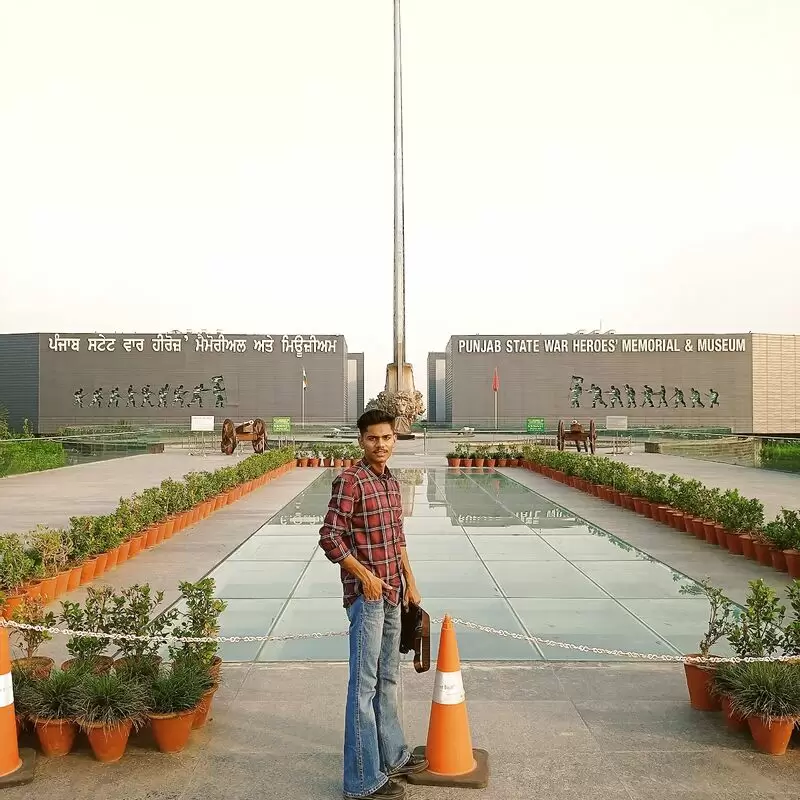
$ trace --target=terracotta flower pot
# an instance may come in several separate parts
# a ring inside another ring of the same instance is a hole
[[[726,532],[723,526],[716,524],[715,527],[717,540],[717,544],[721,547],[727,549],[727,539]]]
[[[718,545],[717,535],[715,523],[711,522],[704,522],[704,529],[706,542],[713,545]]]
[[[739,555],[743,555],[743,544],[741,536],[737,533],[727,531],[726,534],[726,540],[727,548],[732,554]]]
[[[90,582],[94,579],[97,558],[93,558],[85,562],[82,567],[80,582],[80,585],[84,585]]]
[[[785,557],[789,574],[793,579],[800,578],[800,551],[792,549],[784,551]]]
[[[52,576],[41,581],[40,584],[39,595],[46,604],[53,601],[55,599],[56,587],[56,576]]]
[[[79,565],[70,569],[67,586],[67,591],[70,592],[75,590],[80,586],[82,577],[83,565]]]
[[[98,761],[105,763],[112,763],[120,760],[125,752],[133,723],[129,720],[125,720],[112,727],[107,727],[103,724],[97,723],[87,726],[87,736],[93,753]]]
[[[733,710],[730,698],[725,694],[721,699],[722,710],[726,725],[732,730],[737,731],[743,731],[748,729],[748,723],[747,719],[743,717]]]
[[[0,610],[5,618],[10,619],[15,609],[19,607],[26,595],[20,593],[9,596],[6,599],[5,605]]]
[[[158,536],[158,526],[152,525],[146,532],[145,547],[149,549],[156,545]]]
[[[118,546],[108,552],[107,570],[112,570],[117,566],[119,557],[119,553],[120,547]]]
[[[773,568],[777,571],[784,572],[788,572],[788,567],[785,553],[779,549],[775,548],[770,551]]]
[[[55,662],[52,658],[43,656],[34,656],[30,658],[21,658],[13,660],[12,664],[17,667],[27,672],[37,679],[45,680],[49,677]]]
[[[697,710],[706,711],[717,711],[721,709],[721,700],[712,694],[711,685],[715,670],[715,666],[708,666],[695,663],[684,663],[685,674],[691,707]],[[690,654],[690,657],[699,657],[700,654]]]
[[[783,719],[766,719],[758,716],[748,717],[747,720],[755,746],[760,751],[772,755],[782,755],[786,752],[795,724],[795,718]]]
[[[42,751],[46,757],[62,757],[67,755],[71,752],[79,727],[73,722],[66,720],[46,720],[34,719],[34,726]]]
[[[70,574],[71,570],[67,569],[57,574],[56,578],[55,593],[55,598],[58,598],[67,592]]]
[[[742,555],[751,560],[756,560],[756,555],[753,538],[748,534],[741,534],[739,537],[742,550]]]
[[[161,753],[175,753],[184,749],[190,736],[196,713],[196,708],[191,710],[172,714],[163,714],[149,713],[153,736]]]
[[[130,552],[131,542],[130,540],[127,540],[121,544],[118,549],[118,553],[117,564],[119,565],[127,561]]]
[[[215,686],[205,692],[201,701],[195,710],[192,725],[192,729],[198,729],[204,726],[207,721],[214,695],[219,687]]]
[[[461,458],[448,458],[447,460],[448,462],[448,466],[451,467],[459,467],[461,462]]]
[[[101,577],[105,573],[107,569],[108,559],[108,553],[102,553],[97,556],[96,561],[94,576],[92,577],[96,578]]]
[[[767,543],[759,541],[754,541],[754,547],[757,561],[764,566],[772,566],[771,545]]]
[[[107,674],[113,666],[114,662],[113,658],[106,656],[95,656],[92,671],[96,675]],[[61,664],[61,671],[68,671],[74,664],[77,659],[69,659]]]

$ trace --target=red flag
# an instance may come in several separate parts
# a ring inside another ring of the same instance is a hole
[[[499,389],[499,378],[496,366],[495,369],[492,384],[492,390],[497,393]]]

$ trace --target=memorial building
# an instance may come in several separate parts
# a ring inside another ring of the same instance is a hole
[[[51,434],[66,426],[105,426],[123,422],[135,425],[189,425],[190,416],[214,416],[218,427],[227,416],[237,422],[262,417],[269,427],[271,417],[290,417],[292,426],[353,424],[364,408],[364,362],[362,353],[349,353],[343,335],[267,335],[179,332],[164,333],[25,333],[0,335],[0,405],[8,411],[11,427],[20,430],[26,418],[37,433]]]
[[[452,335],[444,351],[428,353],[428,405],[431,423],[460,427],[494,428],[496,403],[498,428],[525,428],[527,420],[536,420],[549,431],[556,429],[560,420],[587,423],[592,419],[603,429],[609,416],[625,417],[628,427],[725,429],[737,433],[787,434],[800,432],[800,337],[794,335],[685,333],[656,335],[572,334],[557,336],[535,335]]]

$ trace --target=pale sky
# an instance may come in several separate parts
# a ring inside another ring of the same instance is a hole
[[[601,326],[623,333],[688,332],[796,332],[800,255],[800,1],[791,0],[403,0],[408,345],[419,388],[425,392],[426,353],[443,349],[450,334],[556,334]],[[344,333],[351,351],[365,351],[367,398],[381,390],[392,339],[392,0],[127,0],[0,0],[0,332],[221,330],[233,333]]]

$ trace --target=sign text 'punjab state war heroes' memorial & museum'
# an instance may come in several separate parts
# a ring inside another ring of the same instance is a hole
[[[685,428],[720,427],[743,433],[787,433],[800,431],[800,337],[791,335],[686,333],[655,335],[566,335],[562,336],[452,335],[444,351],[428,354],[428,416],[431,421],[456,426],[493,426],[496,384],[500,425],[535,417],[544,418],[548,429],[554,429],[560,419],[596,420],[601,424],[607,415],[628,416],[629,426]]]

